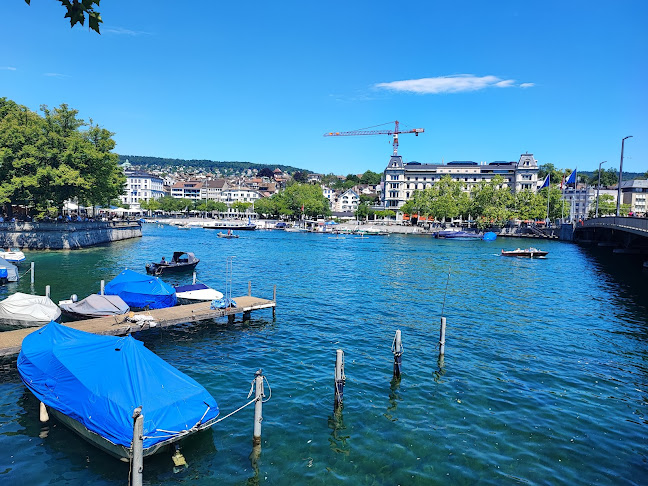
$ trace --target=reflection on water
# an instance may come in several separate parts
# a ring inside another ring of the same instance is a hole
[[[333,452],[346,455],[350,455],[350,436],[347,432],[345,434],[346,428],[343,417],[343,411],[344,405],[340,404],[328,419],[328,426],[331,430],[331,432],[329,440],[330,448]]]

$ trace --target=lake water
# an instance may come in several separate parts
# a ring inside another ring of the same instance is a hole
[[[229,324],[226,319],[135,335],[154,352],[201,383],[217,400],[223,415],[245,403],[255,371],[261,367],[272,388],[272,398],[264,405],[260,456],[252,454],[253,409],[247,408],[183,443],[182,450],[190,467],[175,475],[168,452],[145,461],[144,484],[360,484],[364,485],[497,484],[646,484],[648,480],[648,277],[635,260],[566,243],[499,239],[495,242],[434,240],[423,235],[333,239],[321,234],[301,234],[272,231],[241,232],[239,240],[218,239],[214,230],[184,230],[147,224],[142,238],[86,250],[27,253],[36,265],[36,294],[50,284],[54,301],[76,293],[81,299],[127,267],[144,273],[144,264],[176,250],[193,251],[200,259],[197,279],[223,290],[226,257],[234,256],[233,295],[245,295],[250,280],[254,296],[272,298],[272,285],[277,284],[277,316],[273,322],[271,310],[254,312],[250,322]],[[128,466],[102,453],[53,420],[45,434],[38,420],[38,402],[19,381],[14,361],[0,376],[0,484],[63,484],[124,485],[128,478]],[[343,410],[333,413],[335,350],[344,349],[346,380]],[[499,257],[499,251],[532,243],[550,252],[546,260],[525,260]],[[391,345],[396,329],[403,331],[403,378],[393,382]],[[447,319],[446,356],[441,366],[438,359],[439,324],[449,270],[445,312]],[[29,275],[7,291],[30,291]]]

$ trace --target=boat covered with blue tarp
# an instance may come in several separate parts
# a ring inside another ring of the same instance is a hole
[[[145,455],[153,454],[162,447],[190,434],[211,426],[220,412],[216,401],[201,385],[163,360],[133,338],[96,335],[77,330],[51,321],[43,328],[25,337],[17,363],[21,379],[34,395],[50,409],[65,424],[94,444],[117,457],[129,458],[133,431],[133,411],[139,406],[144,417],[143,446]]]
[[[132,308],[142,308],[156,309],[176,306],[177,300],[175,289],[170,285],[156,277],[139,274],[131,270],[126,269],[105,285],[105,294],[112,295],[118,295]]]

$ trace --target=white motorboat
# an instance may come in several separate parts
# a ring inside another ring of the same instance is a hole
[[[177,297],[180,302],[184,301],[187,303],[195,303],[203,301],[209,301],[222,299],[223,295],[222,293],[213,289],[202,283],[196,283],[196,284],[180,286],[175,287]]]
[[[19,279],[19,275],[17,267],[11,263],[1,258],[0,259],[0,282],[4,280],[8,282],[17,282]]]
[[[19,263],[25,260],[25,256],[23,252],[15,249],[9,250],[8,248],[7,251],[0,251],[0,258],[1,258],[11,263]]]

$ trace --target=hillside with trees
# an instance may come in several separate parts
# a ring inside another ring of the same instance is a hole
[[[307,170],[288,165],[280,164],[271,165],[237,161],[216,161],[203,159],[199,160],[193,159],[179,159],[131,155],[119,155],[119,160],[121,164],[128,160],[131,164],[145,170],[155,170],[168,171],[180,169],[188,170],[192,169],[213,172],[217,170],[222,173],[238,173],[250,169],[258,171],[265,168],[271,171],[277,168],[289,174],[293,174],[299,172],[306,174],[312,172]]]

